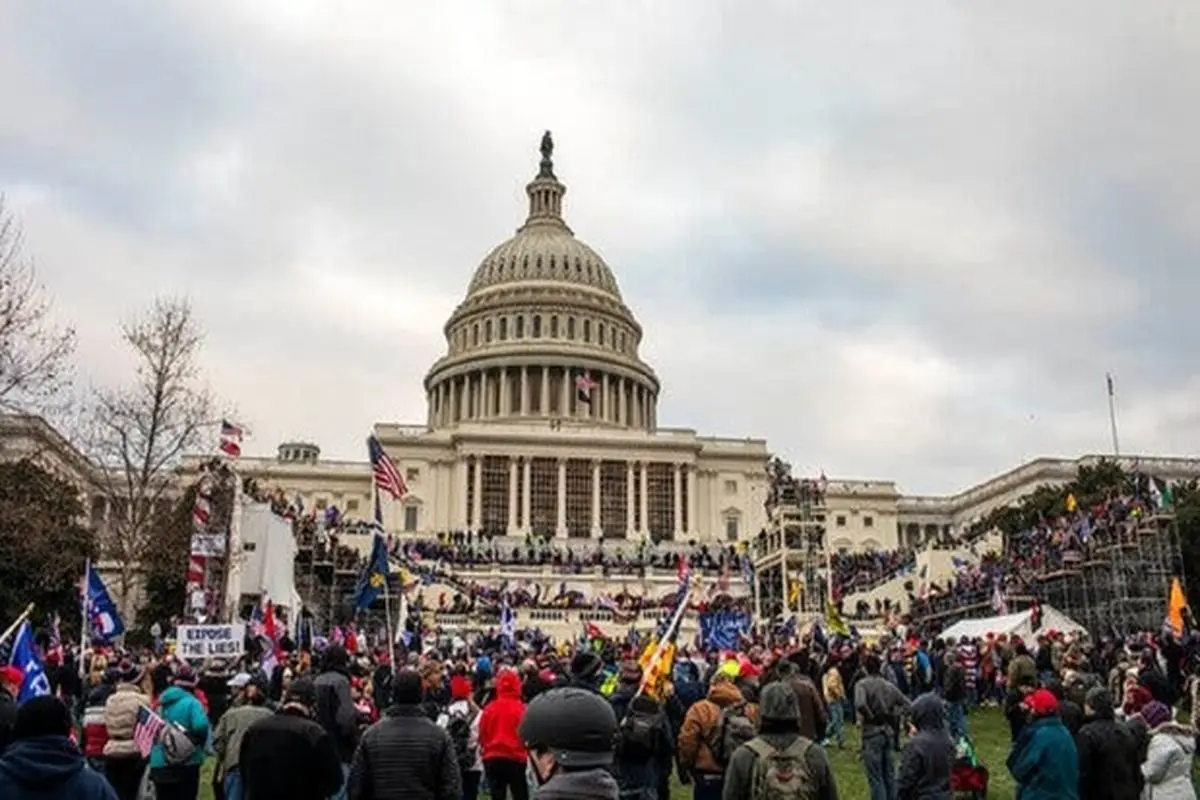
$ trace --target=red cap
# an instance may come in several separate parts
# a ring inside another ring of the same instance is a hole
[[[24,674],[22,670],[17,667],[11,666],[4,666],[0,668],[0,682],[14,686],[20,686],[24,679]]]
[[[1026,697],[1024,703],[1035,716],[1046,716],[1058,712],[1058,700],[1049,690],[1043,689],[1038,689]]]
[[[462,675],[456,675],[450,679],[450,694],[452,700],[464,700],[470,698],[472,690],[472,686],[470,680],[466,677]]]

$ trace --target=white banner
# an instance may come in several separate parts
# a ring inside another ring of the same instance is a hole
[[[241,623],[219,625],[201,625],[179,626],[177,636],[177,656],[187,660],[204,660],[210,658],[238,658],[244,654],[245,625]]]
[[[201,534],[197,533],[192,535],[190,547],[190,552],[193,555],[204,556],[223,556],[225,553],[225,536],[218,534]]]

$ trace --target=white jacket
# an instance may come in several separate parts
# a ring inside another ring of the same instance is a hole
[[[479,727],[481,714],[478,710],[473,710],[469,702],[465,700],[459,700],[451,703],[445,712],[441,713],[438,718],[437,723],[441,728],[446,729],[452,715],[460,715],[470,718],[473,713],[468,741],[468,751],[473,759],[471,764],[463,769],[467,771],[474,772],[482,772],[483,768],[479,743]]]
[[[1146,782],[1143,797],[1147,800],[1198,800],[1191,778],[1192,760],[1195,750],[1194,732],[1189,728],[1173,722],[1166,722],[1152,730],[1146,759],[1141,768]]]

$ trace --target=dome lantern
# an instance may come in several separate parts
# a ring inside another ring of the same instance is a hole
[[[550,131],[546,131],[541,140],[540,151],[542,156],[537,177],[525,187],[529,198],[529,215],[524,225],[518,229],[518,234],[538,226],[546,226],[558,228],[572,235],[562,216],[562,199],[566,192],[566,186],[559,182],[553,171],[553,141]]]

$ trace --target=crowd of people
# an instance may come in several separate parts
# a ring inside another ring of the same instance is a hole
[[[866,591],[907,571],[911,571],[915,564],[915,551],[905,548],[895,550],[854,553],[835,553],[830,555],[829,564],[832,571],[834,585],[839,587],[841,595],[845,596],[861,591]]]
[[[902,628],[872,644],[852,636],[828,636],[817,626],[797,637],[750,633],[733,652],[681,646],[668,670],[658,670],[641,642],[606,640],[555,642],[534,630],[507,637],[492,629],[473,636],[431,636],[410,649],[370,647],[362,634],[297,649],[288,641],[265,662],[252,654],[235,663],[188,664],[166,652],[98,648],[66,658],[51,670],[52,695],[16,703],[23,677],[16,667],[0,668],[0,798],[140,798],[150,784],[159,800],[196,799],[204,763],[213,760],[214,792],[222,798],[304,798],[492,800],[667,798],[674,779],[690,787],[694,800],[837,798],[838,790],[827,749],[846,747],[848,724],[860,728],[861,763],[872,800],[951,797],[954,790],[985,787],[987,771],[1009,770],[1021,798],[1109,798],[1121,800],[1196,798],[1191,779],[1197,724],[1177,722],[1177,712],[1200,710],[1200,636],[1163,632],[1115,640],[1041,630],[1027,640],[1001,634],[954,641],[905,635]],[[972,718],[982,706],[997,706],[1008,722],[1012,748],[1005,764],[979,764],[972,745]],[[143,708],[161,716],[170,728],[147,743],[138,731]],[[86,659],[80,682],[77,657]]]

